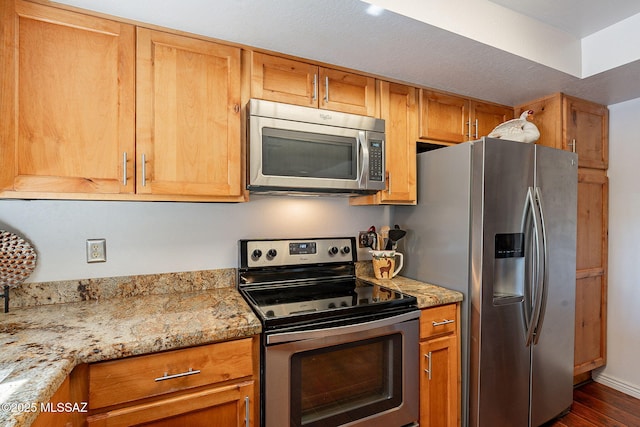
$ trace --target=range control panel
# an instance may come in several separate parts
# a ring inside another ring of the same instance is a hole
[[[356,248],[355,238],[351,237],[341,238],[284,239],[270,240],[243,240],[239,241],[240,259],[240,268],[266,267],[289,266],[312,264],[356,262]]]

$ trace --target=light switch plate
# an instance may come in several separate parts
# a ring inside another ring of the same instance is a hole
[[[87,257],[87,263],[106,262],[106,239],[87,239],[86,243]]]

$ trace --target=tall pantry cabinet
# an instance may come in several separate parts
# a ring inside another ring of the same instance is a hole
[[[537,143],[578,153],[578,192],[576,278],[576,312],[574,366],[574,375],[577,381],[594,369],[606,364],[607,267],[608,223],[608,180],[606,172],[608,167],[608,111],[606,107],[559,93],[516,107],[516,116],[526,109],[534,110],[533,121],[539,128],[541,136]]]

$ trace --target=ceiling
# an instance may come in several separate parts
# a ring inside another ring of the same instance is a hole
[[[567,32],[577,37],[582,38],[604,29],[640,12],[640,1],[636,0],[585,0],[489,0],[495,3],[538,20],[552,26]]]
[[[112,0],[105,2],[90,0],[56,0],[62,3],[153,24],[368,72],[386,78],[513,106],[556,92],[560,92],[608,105],[640,97],[640,32],[629,34],[624,31],[640,31],[640,0],[420,0],[366,0],[386,8],[379,16],[367,14],[369,4],[359,0],[215,0]],[[584,73],[585,63],[596,63],[595,72]],[[623,26],[625,18],[632,18],[632,29]],[[620,43],[602,44],[608,38]],[[621,44],[618,52],[610,46]],[[469,10],[465,17],[459,10]]]

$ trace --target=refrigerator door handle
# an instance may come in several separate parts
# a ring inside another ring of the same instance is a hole
[[[526,275],[524,283],[523,296],[523,317],[525,329],[525,338],[527,345],[529,345],[532,325],[532,298],[532,283],[533,281],[530,275]],[[533,199],[532,188],[529,187],[527,194],[523,211],[521,229],[526,237],[532,235],[531,231],[535,230],[535,224],[531,224],[532,212],[535,204]],[[531,255],[527,255],[527,259],[526,262],[532,262],[535,266],[535,260]]]
[[[535,335],[539,324],[541,307],[544,291],[544,271],[546,267],[543,260],[543,229],[538,200],[539,193],[533,187],[529,187],[527,193],[527,201],[533,222],[533,237],[535,240],[534,254],[533,258],[534,262],[533,286],[532,293],[531,314],[527,313],[529,304],[525,304],[525,319],[529,321],[527,323],[526,340],[526,346],[530,346],[534,343]],[[528,297],[531,292],[527,292]]]
[[[540,236],[542,244],[542,273],[539,278],[540,292],[540,297],[538,302],[537,300],[537,311],[534,333],[535,337],[534,341],[534,345],[538,343],[546,309],[546,305],[548,293],[549,281],[549,273],[548,264],[549,266],[547,239],[542,196],[540,188],[536,186],[535,191],[535,199],[538,210],[540,221]]]

